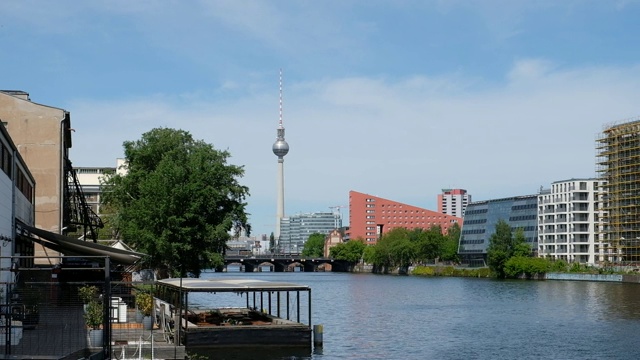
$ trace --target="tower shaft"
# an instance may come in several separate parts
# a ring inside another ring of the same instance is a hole
[[[278,158],[277,185],[277,201],[276,224],[276,228],[274,232],[274,236],[278,246],[280,248],[281,221],[284,216],[284,156],[289,152],[289,146],[285,139],[285,129],[283,125],[282,106],[282,70],[280,70],[279,87],[279,124],[277,130],[277,138],[272,148],[273,152]]]

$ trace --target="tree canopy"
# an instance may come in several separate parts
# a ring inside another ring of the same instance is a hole
[[[496,224],[494,234],[491,235],[487,252],[488,267],[500,278],[504,278],[507,276],[511,276],[513,272],[513,266],[510,271],[506,271],[507,262],[513,257],[529,257],[531,253],[531,247],[526,243],[523,229],[517,229],[514,237],[510,226],[505,220],[499,220]]]
[[[148,255],[143,261],[144,266],[163,271],[172,276],[192,274],[199,277],[202,269],[220,266],[232,231],[237,234],[244,229],[249,235],[250,229],[247,219],[245,198],[249,195],[249,189],[238,182],[244,173],[243,167],[228,164],[229,152],[217,150],[210,144],[194,139],[188,131],[165,128],[156,128],[142,135],[141,140],[124,142],[125,173],[110,175],[104,182],[105,190],[102,201],[113,209],[112,220],[121,238],[135,249]]]
[[[448,229],[447,234],[443,234],[440,226],[435,225],[428,229],[417,228],[411,230],[404,228],[395,228],[384,234],[375,245],[366,247],[363,255],[364,261],[382,268],[395,267],[405,268],[413,264],[430,262],[438,260],[455,262],[458,261],[458,242],[460,234],[460,229],[458,225],[454,224],[455,225]]]
[[[331,257],[337,260],[342,260],[347,261],[352,263],[356,263],[360,261],[363,256],[364,251],[366,246],[363,241],[360,241],[356,239],[342,243],[336,245],[330,249],[330,253]]]
[[[324,253],[325,235],[318,233],[312,233],[309,237],[305,243],[302,253],[302,256],[311,257],[323,257]]]

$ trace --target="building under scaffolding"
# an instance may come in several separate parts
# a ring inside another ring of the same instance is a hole
[[[601,135],[597,140],[597,171],[604,182],[604,188],[601,205],[601,215],[599,240],[600,244],[599,248],[600,262],[609,262],[624,265],[628,265],[640,263],[640,118],[633,121],[606,126]]]

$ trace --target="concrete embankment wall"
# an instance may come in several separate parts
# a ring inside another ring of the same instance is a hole
[[[610,282],[633,283],[640,283],[640,275],[631,275],[609,274],[591,274],[569,273],[547,273],[545,277],[546,280],[559,280],[582,281],[593,281]]]

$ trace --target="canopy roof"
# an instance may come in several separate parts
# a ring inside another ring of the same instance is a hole
[[[284,282],[279,282],[251,279],[234,279],[230,278],[218,279],[180,278],[167,278],[169,279],[158,280],[157,285],[171,287],[178,289],[180,288],[184,291],[195,292],[229,292],[278,291],[306,291],[310,290],[310,286]]]
[[[31,240],[51,249],[62,253],[68,256],[85,257],[100,257],[105,256],[109,257],[112,262],[127,265],[132,265],[142,258],[145,254],[129,250],[97,244],[90,241],[85,241],[58,234],[27,225],[23,223],[19,223],[20,227],[28,232],[29,234],[22,233],[21,236]]]

